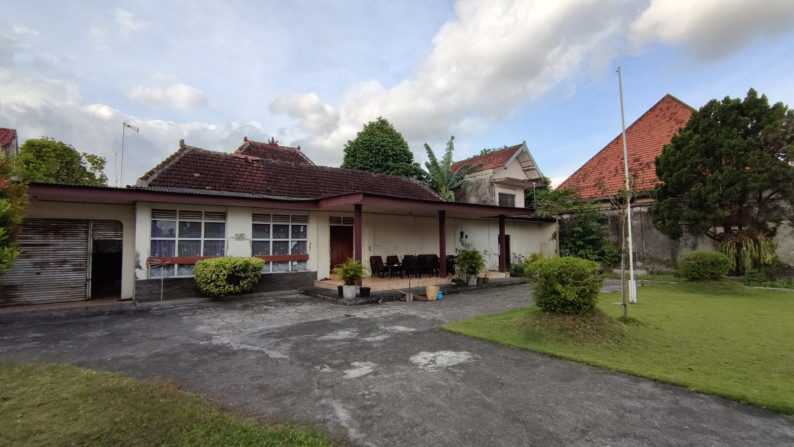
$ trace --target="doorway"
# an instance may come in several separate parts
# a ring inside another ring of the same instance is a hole
[[[331,226],[330,228],[330,266],[331,270],[336,266],[353,257],[354,243],[354,226]]]
[[[92,248],[91,269],[91,291],[90,295],[91,299],[108,298],[119,298],[121,294],[122,250],[122,240],[93,240]]]
[[[510,238],[509,234],[504,236],[505,246],[505,265],[508,272],[511,268],[511,249]]]

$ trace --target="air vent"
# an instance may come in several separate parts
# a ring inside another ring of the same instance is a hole
[[[176,210],[172,210],[152,209],[152,219],[165,220],[165,219],[172,220],[176,220],[177,214]]]
[[[351,217],[347,217],[331,216],[330,219],[330,224],[333,225],[353,225],[354,223],[353,218]]]
[[[201,221],[202,219],[202,212],[200,211],[192,211],[180,210],[179,213],[179,219],[182,220],[190,220]]]
[[[292,216],[291,217],[291,222],[294,223],[300,223],[304,224],[308,223],[308,216],[302,215],[294,215]]]
[[[288,215],[284,215],[274,214],[272,217],[272,221],[275,223],[289,223],[290,221],[290,216]]]
[[[253,223],[271,223],[271,215],[269,214],[263,214],[254,213],[252,216]]]
[[[224,212],[205,212],[204,215],[205,220],[214,221],[221,221],[225,222],[226,220],[226,213]]]

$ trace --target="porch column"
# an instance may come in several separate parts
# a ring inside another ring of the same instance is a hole
[[[506,261],[505,238],[505,215],[499,215],[499,234],[498,238],[499,250],[499,272],[506,272]]]
[[[354,259],[359,262],[362,262],[362,204],[355,204],[354,207]]]
[[[439,236],[439,258],[440,261],[438,277],[442,278],[446,278],[447,274],[446,263],[446,237],[445,214],[445,210],[438,210]]]

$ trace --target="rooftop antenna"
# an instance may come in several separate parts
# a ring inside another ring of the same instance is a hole
[[[625,123],[621,68],[619,66],[617,70],[619,81],[620,103],[621,107],[622,135],[624,159],[625,181],[625,185],[627,193],[626,201],[627,209],[627,229],[629,256],[629,267],[630,271],[629,290],[629,301],[633,303],[637,302],[636,284],[634,275],[633,260],[632,218],[631,207],[631,198],[630,196],[631,188],[629,176],[627,143],[626,138],[626,128]]]
[[[123,180],[124,171],[123,170],[124,156],[125,134],[126,129],[128,128],[135,132],[135,133],[139,133],[139,128],[132,125],[126,122],[122,122],[122,138],[121,153],[120,174],[118,179],[117,177],[117,187],[124,183]]]

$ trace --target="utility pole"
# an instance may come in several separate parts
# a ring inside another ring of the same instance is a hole
[[[626,132],[623,97],[621,68],[619,66],[617,70],[619,81],[620,102],[621,108],[622,133],[624,160],[625,177],[627,216],[627,220],[626,224],[627,228],[629,259],[630,278],[629,283],[629,301],[633,303],[637,302],[636,282],[634,277],[633,254],[632,225],[631,200],[631,189],[628,164],[628,154],[626,136]]]
[[[122,135],[121,156],[120,173],[117,179],[117,187],[121,186],[124,182],[123,181],[124,170],[123,166],[124,162],[124,155],[125,133],[126,129],[128,128],[135,132],[135,133],[139,133],[139,128],[132,125],[126,122],[122,122]]]

